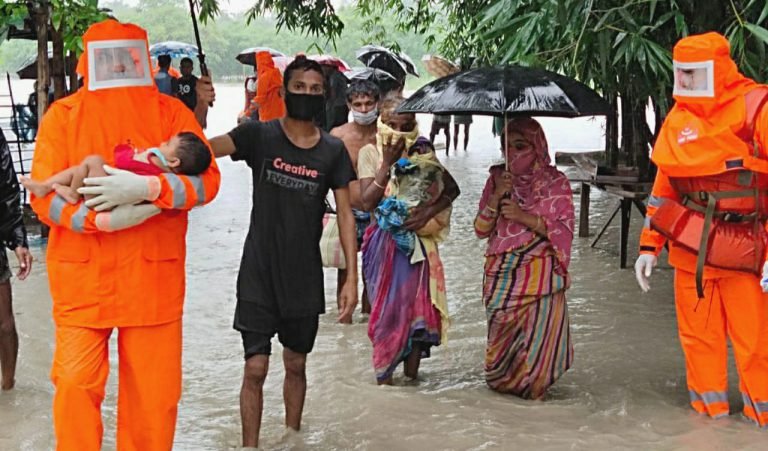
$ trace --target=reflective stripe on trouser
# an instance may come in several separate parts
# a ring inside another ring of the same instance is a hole
[[[742,392],[742,396],[744,404],[744,412],[747,417],[754,422],[764,427],[768,427],[768,401],[754,401],[746,394]]]
[[[181,391],[181,320],[155,326],[118,328],[119,375],[117,433],[117,450],[171,450],[173,442],[178,404]],[[101,449],[103,429],[100,409],[105,393],[105,385],[109,373],[108,344],[112,329],[97,329],[69,326],[56,326],[56,346],[51,376],[55,389],[53,404],[57,450],[95,451]]]
[[[675,293],[679,335],[686,359],[687,381],[692,407],[697,411],[715,418],[729,413],[727,398],[727,337],[731,340],[740,380],[739,389],[752,403],[744,405],[744,415],[762,425],[768,424],[768,409],[765,403],[768,399],[768,295],[762,293],[757,276],[747,274],[723,278],[705,280],[704,299],[697,300],[695,275],[681,270],[675,270]]]

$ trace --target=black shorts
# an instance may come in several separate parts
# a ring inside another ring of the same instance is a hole
[[[276,333],[280,343],[291,351],[302,354],[308,354],[312,351],[319,327],[319,315],[294,318],[281,318],[268,308],[254,305],[250,305],[250,317],[248,323],[248,330],[240,330],[244,349],[244,356],[246,360],[254,355],[271,355],[271,339]]]

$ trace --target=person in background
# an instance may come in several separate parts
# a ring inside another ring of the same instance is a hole
[[[430,132],[430,141],[434,143],[434,140],[441,130],[444,132],[446,145],[446,156],[449,154],[451,142],[450,123],[451,125],[451,115],[434,114]]]
[[[454,135],[453,139],[454,149],[458,150],[459,131],[461,125],[464,125],[464,131],[463,150],[467,150],[470,134],[470,127],[473,122],[472,115],[456,115],[453,117],[454,125]]]
[[[24,226],[19,187],[9,147],[2,130],[0,130],[0,206],[0,239],[3,245],[14,252],[20,267],[17,277],[23,281],[30,273],[33,260],[28,248],[26,231]],[[12,291],[10,281],[12,277],[7,256],[5,250],[0,250],[0,373],[2,377],[0,385],[1,390],[11,390],[15,384],[15,373],[19,343],[12,306]]]
[[[252,114],[258,114],[259,120],[265,122],[284,117],[286,112],[286,106],[281,93],[283,88],[283,77],[279,70],[275,65],[271,55],[266,51],[261,51],[256,54],[257,70],[258,76],[256,94],[251,102]]]
[[[348,80],[338,69],[336,66],[325,65],[323,69],[328,68],[326,77],[330,92],[330,94],[326,99],[324,130],[328,131],[347,123],[350,110],[348,106],[347,91]]]
[[[255,106],[253,100],[257,93],[257,69],[254,65],[254,72],[252,76],[246,77],[244,84],[244,95],[245,103],[243,111],[238,115],[238,123],[239,123],[245,120],[259,120],[258,110]]]
[[[186,57],[181,60],[180,65],[181,76],[176,81],[176,96],[192,111],[194,111],[197,103],[196,83],[198,79],[193,74],[194,65],[191,58]]]
[[[346,100],[348,108],[352,113],[353,121],[332,129],[330,134],[342,140],[348,152],[356,173],[360,150],[367,145],[375,145],[377,129],[376,123],[378,116],[378,106],[380,99],[380,93],[378,88],[373,82],[366,80],[353,80],[346,92]],[[364,234],[371,221],[371,215],[364,207],[362,201],[359,181],[350,181],[350,201],[355,219],[358,250],[361,248]],[[347,277],[347,269],[339,269],[337,280],[337,302],[340,309],[340,291]],[[363,279],[362,314],[370,314],[370,305],[365,287],[366,283],[365,276]],[[352,322],[351,316],[347,321]]]
[[[159,55],[157,59],[159,69],[153,77],[159,91],[164,94],[173,96],[175,94],[173,90],[174,78],[169,72],[171,64],[171,57],[168,55]]]

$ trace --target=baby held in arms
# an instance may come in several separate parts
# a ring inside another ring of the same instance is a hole
[[[422,136],[408,149],[408,158],[401,158],[394,166],[395,184],[395,195],[397,199],[403,201],[408,209],[409,213],[416,207],[430,205],[436,202],[443,193],[443,174],[445,170],[437,159],[432,142]],[[448,225],[450,210],[437,215],[416,233],[421,236],[433,235]]]
[[[174,173],[188,175],[197,175],[205,171],[210,165],[212,159],[210,150],[203,140],[192,132],[181,132],[156,147],[143,150],[134,148],[130,143],[117,145],[114,150],[114,164],[116,168],[133,172],[138,175],[159,175],[163,173]],[[99,177],[108,175],[102,167],[107,163],[102,156],[90,155],[79,164],[62,171],[43,181],[33,180],[27,176],[19,178],[24,187],[37,197],[42,197],[53,191],[70,203],[78,203],[81,197],[77,190],[84,185],[84,179],[88,177]]]

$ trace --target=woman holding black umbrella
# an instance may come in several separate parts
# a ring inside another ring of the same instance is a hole
[[[508,121],[504,130],[506,164],[491,167],[474,225],[477,236],[488,240],[486,255],[483,294],[488,324],[488,337],[485,362],[486,383],[494,390],[531,399],[541,399],[552,384],[570,368],[573,358],[573,350],[570,338],[565,292],[570,283],[568,270],[574,225],[574,210],[570,185],[565,175],[551,165],[546,139],[539,123],[531,118],[521,117]]]

